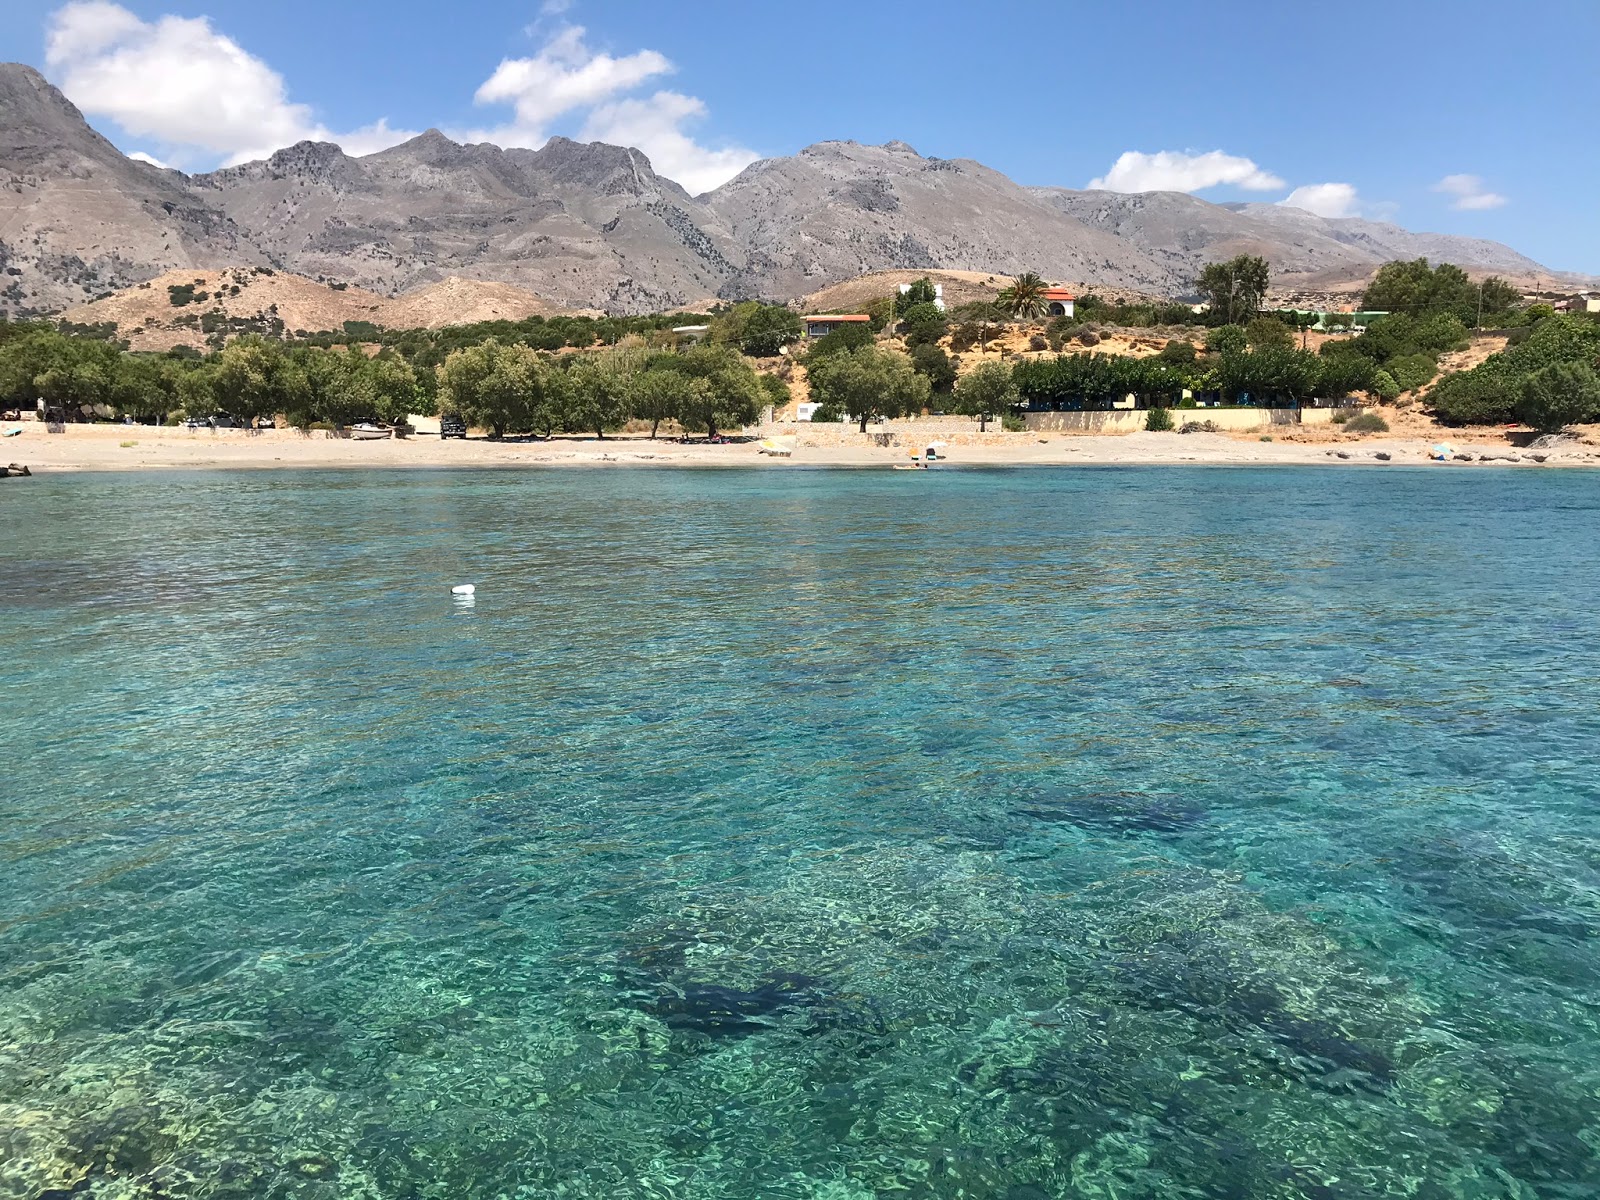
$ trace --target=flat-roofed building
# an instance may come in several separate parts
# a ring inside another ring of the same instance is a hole
[[[841,326],[871,322],[871,317],[865,314],[832,314],[830,315],[810,315],[803,317],[806,336],[811,339],[825,336]]]

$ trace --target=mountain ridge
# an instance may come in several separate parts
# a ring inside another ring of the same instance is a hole
[[[905,142],[818,141],[789,156],[760,160],[720,187],[697,197],[658,173],[638,149],[554,137],[538,150],[454,141],[435,128],[374,154],[352,157],[330,142],[300,142],[257,161],[192,175],[130,159],[90,126],[73,104],[30,66],[0,63],[0,312],[58,311],[178,269],[260,265],[392,296],[454,278],[512,285],[559,307],[624,312],[670,309],[706,297],[790,301],[874,270],[943,269],[1013,275],[1027,269],[1104,288],[1182,295],[1205,260],[1260,252],[1282,286],[1355,286],[1388,258],[1430,257],[1521,278],[1560,276],[1506,246],[1353,218],[1329,219],[1279,205],[1218,205],[1184,193],[1119,193],[1022,186],[974,159],[925,157]]]

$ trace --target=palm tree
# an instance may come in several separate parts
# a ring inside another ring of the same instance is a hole
[[[997,298],[997,303],[1017,318],[1035,318],[1044,314],[1046,284],[1038,274],[1028,271],[1016,277],[1010,286],[1002,291]]]

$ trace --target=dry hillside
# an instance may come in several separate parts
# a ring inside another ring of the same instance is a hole
[[[451,278],[392,299],[355,287],[335,287],[296,275],[245,266],[213,271],[179,269],[97,301],[65,311],[63,319],[84,324],[116,323],[118,334],[137,350],[163,350],[180,345],[203,348],[211,332],[318,332],[342,329],[347,321],[369,322],[387,328],[439,327],[492,319],[516,320],[555,311],[551,305],[523,289],[501,283]]]
[[[901,283],[909,284],[926,277],[934,283],[943,285],[943,298],[950,309],[966,303],[991,301],[1012,282],[1010,276],[989,272],[942,270],[886,270],[868,273],[810,294],[799,301],[800,311],[807,313],[845,313],[859,311],[863,305],[895,291]],[[1160,301],[1166,298],[1122,288],[1112,288],[1086,283],[1065,282],[1053,286],[1065,286],[1079,296],[1090,292],[1113,303],[1138,303]]]

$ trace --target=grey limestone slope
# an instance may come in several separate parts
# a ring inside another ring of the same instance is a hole
[[[891,268],[937,268],[1015,273],[1030,269],[1055,278],[1098,280],[1108,285],[1163,291],[1176,280],[1158,257],[1065,215],[998,172],[971,161],[924,157],[902,142],[873,147],[849,142],[822,142],[789,157],[760,161],[703,199],[745,251],[746,261],[731,290],[773,298],[793,297],[868,271]]]
[[[223,262],[261,262],[258,252],[223,213],[192,193],[183,175],[127,158],[85,122],[80,112],[33,69],[19,64],[0,64],[0,272],[0,311],[55,310],[148,279],[169,268]]]
[[[1498,243],[1449,235],[1412,233],[1395,225],[1356,218],[1323,218],[1301,209],[1276,204],[1213,204],[1184,193],[1158,192],[1132,194],[1036,187],[1030,191],[1064,214],[1111,235],[1156,257],[1187,281],[1207,262],[1243,253],[1265,256],[1282,282],[1320,283],[1365,278],[1378,264],[1394,259],[1423,257],[1520,277],[1545,271],[1538,263]]]
[[[457,144],[435,130],[366,158],[351,158],[330,144],[302,143],[258,162],[195,177],[193,183],[279,261],[302,274],[335,278],[391,294],[453,275],[515,283],[561,305],[641,312],[716,293],[736,270],[737,248],[678,185],[656,175],[642,152],[626,148],[553,139],[539,151]]]

